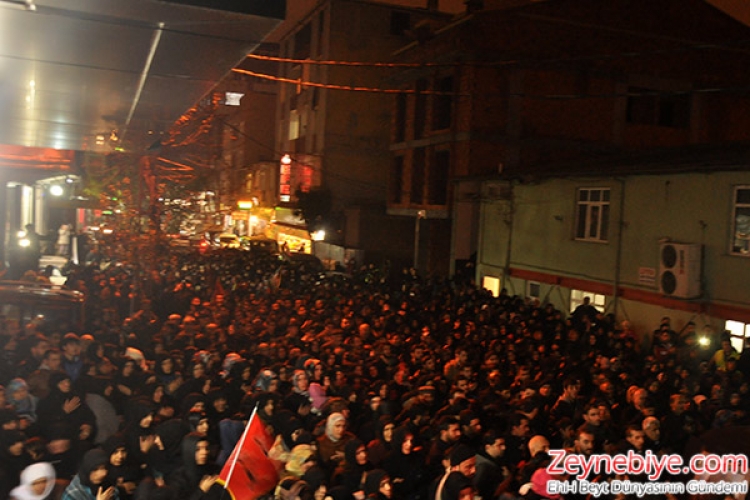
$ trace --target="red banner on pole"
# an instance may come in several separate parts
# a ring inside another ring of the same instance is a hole
[[[233,500],[254,500],[271,491],[277,484],[279,480],[279,474],[276,462],[268,457],[268,452],[273,444],[273,439],[267,431],[264,424],[254,411],[242,436],[221,471],[218,482],[223,485],[230,494]]]

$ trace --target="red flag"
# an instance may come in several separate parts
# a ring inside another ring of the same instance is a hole
[[[254,411],[242,436],[221,471],[218,482],[223,485],[230,494],[233,500],[254,500],[272,490],[280,480],[276,462],[268,457],[268,452],[273,444],[273,439],[268,433],[261,419],[256,417],[256,411]]]

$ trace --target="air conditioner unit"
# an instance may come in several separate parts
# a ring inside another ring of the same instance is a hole
[[[696,298],[701,295],[701,245],[670,242],[660,243],[659,268],[659,279],[658,284],[660,293],[670,297],[686,299]]]

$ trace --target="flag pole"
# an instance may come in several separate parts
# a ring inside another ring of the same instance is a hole
[[[234,470],[239,457],[239,452],[244,444],[246,438],[251,424],[256,415],[259,404],[257,402],[249,419],[245,429],[239,441],[235,446],[234,451],[237,453],[233,453],[234,456],[225,480],[224,481],[224,490],[228,489],[228,485]]]

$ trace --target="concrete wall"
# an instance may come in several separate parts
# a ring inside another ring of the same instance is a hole
[[[729,253],[732,222],[732,199],[735,185],[750,185],[750,172],[716,172],[687,174],[630,176],[622,179],[592,178],[553,179],[533,184],[514,184],[508,200],[487,196],[494,184],[485,183],[480,222],[480,243],[477,280],[486,275],[502,277],[506,271],[504,284],[512,294],[525,295],[527,281],[541,281],[541,296],[565,312],[569,309],[570,289],[574,288],[607,295],[609,303],[617,293],[617,308],[608,308],[621,319],[628,319],[651,332],[663,315],[670,315],[678,322],[697,321],[699,329],[705,324],[720,331],[726,318],[750,323],[750,259]],[[687,300],[665,297],[658,289],[660,242],[665,241],[702,244],[703,248],[703,295],[700,299]],[[609,187],[611,192],[609,241],[603,243],[579,241],[574,238],[576,189],[587,187]],[[643,275],[644,269],[656,271],[656,278],[650,283]],[[622,227],[621,244],[618,234],[618,227]]]

